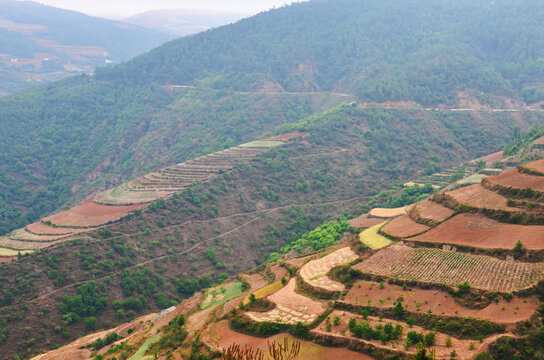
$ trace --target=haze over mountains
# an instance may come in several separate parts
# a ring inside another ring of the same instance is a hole
[[[214,283],[269,260],[272,252],[288,254],[307,233],[329,219],[365,213],[373,207],[405,206],[429,194],[431,187],[398,188],[406,181],[443,185],[479,166],[467,161],[507,148],[521,151],[515,160],[504,160],[504,169],[540,153],[525,150],[544,124],[544,8],[540,1],[408,0],[315,0],[271,10],[231,24],[167,43],[122,64],[98,68],[93,75],[80,75],[21,91],[0,99],[0,256],[14,258],[20,250],[29,254],[0,266],[1,316],[0,350],[26,358],[89,333],[171,305]],[[99,218],[93,209],[117,204],[132,208],[117,212],[125,217]],[[280,144],[270,142],[273,135],[284,135]],[[485,334],[495,334],[495,326],[477,323],[490,330]],[[80,207],[63,212],[84,200],[85,213]],[[144,197],[155,201],[150,205],[142,203]],[[539,203],[520,205],[540,209]],[[321,250],[325,245],[318,243],[311,250]],[[136,197],[137,205],[127,203]]]
[[[88,16],[81,13],[51,7],[28,1],[2,0],[0,4],[0,96],[33,85],[60,79],[74,74],[92,72],[96,66],[103,66],[128,60],[172,38],[167,34],[139,26]]]
[[[247,15],[216,11],[192,9],[169,9],[165,10],[153,10],[142,13],[123,19],[124,22],[144,27],[160,30],[178,36],[185,36],[228,24],[241,19]]]

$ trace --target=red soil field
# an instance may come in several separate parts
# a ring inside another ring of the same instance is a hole
[[[354,228],[368,228],[386,221],[384,218],[370,217],[367,213],[356,218],[348,220],[347,222]]]
[[[43,223],[49,221],[54,224],[60,226],[89,227],[99,226],[108,222],[117,220],[126,215],[130,212],[143,206],[146,204],[141,204],[117,206],[110,206],[102,205],[92,202],[92,199],[88,199],[81,205],[60,213],[52,215],[42,219]]]
[[[0,257],[0,263],[9,262],[10,262],[16,258],[12,257]]]
[[[413,208],[410,211],[411,216],[414,220],[418,217],[413,217],[417,214],[421,219],[433,220],[439,222],[441,222],[453,215],[454,211],[439,204],[433,201],[425,201],[420,203],[415,204]]]
[[[512,249],[517,241],[520,240],[524,248],[530,250],[540,250],[544,249],[544,226],[535,225],[527,226],[512,224],[501,223],[479,214],[462,213],[454,217],[423,234],[417,236],[410,239],[410,241],[416,241],[434,243],[443,243],[487,249]]]
[[[513,324],[519,321],[526,321],[535,313],[539,303],[533,298],[524,299],[517,297],[508,302],[501,298],[498,303],[493,303],[482,309],[470,309],[457,304],[447,292],[435,290],[411,289],[404,291],[401,286],[384,283],[384,288],[380,290],[379,283],[368,281],[357,281],[342,301],[353,305],[368,305],[369,299],[371,306],[382,308],[392,308],[397,300],[402,295],[404,304],[408,306],[407,311],[412,312],[427,313],[430,308],[433,315],[446,316],[473,317],[492,321],[496,323]],[[419,311],[416,304],[420,304]],[[503,305],[505,309],[501,310]]]
[[[534,171],[543,175],[544,177],[544,159],[540,159],[526,164],[521,166],[527,169],[530,169]],[[543,140],[543,144],[544,146],[544,142]],[[543,138],[540,139],[543,139],[544,137]]]
[[[506,188],[521,189],[531,188],[532,189],[540,192],[544,192],[544,177],[540,176],[535,176],[523,173],[521,173],[516,169],[511,171],[495,176],[484,179],[486,186],[492,187],[498,185]],[[541,171],[538,168],[537,171]]]
[[[66,235],[84,232],[84,229],[70,228],[58,228],[47,225],[40,222],[38,222],[26,226],[26,230],[34,234],[43,235]]]
[[[225,320],[213,325],[205,331],[202,337],[202,341],[213,349],[223,350],[234,343],[239,344],[242,348],[247,347],[255,349],[260,349],[266,353],[268,346],[268,342],[274,341],[283,343],[285,337],[293,339],[290,335],[279,334],[269,338],[258,338],[238,333],[230,329],[227,321]],[[370,360],[374,359],[369,356],[342,348],[328,348],[307,341],[299,340],[301,343],[301,350],[299,354],[294,360]]]
[[[506,206],[506,198],[496,193],[485,188],[481,184],[476,184],[445,193],[446,200],[453,199],[458,204],[467,204],[473,207],[483,209],[483,208],[493,210],[503,210],[513,212],[524,212],[524,210],[512,207]]]
[[[487,162],[488,163],[492,163],[501,159],[503,155],[503,151],[498,151],[500,152],[493,153],[485,156],[477,160],[483,160]]]
[[[386,234],[395,238],[402,238],[412,236],[423,232],[429,229],[429,227],[425,225],[417,223],[413,220],[407,215],[403,215],[392,220],[381,228],[381,231]]]
[[[533,141],[533,144],[536,145],[544,145],[544,136],[541,137]]]

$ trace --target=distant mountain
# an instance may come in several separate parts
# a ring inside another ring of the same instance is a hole
[[[124,23],[88,16],[77,12],[60,9],[28,1],[0,0],[0,95],[4,95],[35,84],[60,79],[67,76],[83,72],[92,72],[96,66],[125,61],[170,39],[169,35],[158,31]]]
[[[185,9],[167,9],[165,10],[155,10],[149,11],[124,19],[123,22],[145,27],[161,30],[176,36],[184,36],[196,33],[235,22],[248,15],[205,10]]]

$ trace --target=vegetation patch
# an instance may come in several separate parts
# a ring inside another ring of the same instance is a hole
[[[359,237],[361,242],[367,246],[375,250],[380,249],[389,245],[392,244],[392,241],[379,233],[380,229],[384,226],[384,223],[380,223],[382,224],[375,225],[367,229],[360,233]]]
[[[200,308],[204,310],[205,309],[224,303],[242,294],[243,290],[243,282],[237,282],[232,284],[223,287],[223,286],[208,291],[204,301],[201,303]]]

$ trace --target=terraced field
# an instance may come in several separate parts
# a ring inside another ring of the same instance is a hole
[[[521,172],[517,169],[501,174],[497,176],[489,177],[484,180],[483,185],[487,187],[485,188],[492,189],[496,187],[518,190],[523,190],[529,188],[536,191],[544,192],[544,178],[541,176],[536,176],[528,174]]]
[[[394,219],[390,221],[381,228],[381,232],[385,234],[394,238],[401,238],[413,236],[419,234],[428,230],[429,226],[418,223],[411,218],[410,216],[405,214]]]
[[[160,198],[165,198],[197,181],[206,181],[222,172],[232,169],[236,163],[249,161],[266,150],[285,144],[285,140],[278,140],[284,138],[288,140],[298,137],[303,137],[304,133],[295,133],[251,142],[234,147],[161,169],[156,172],[148,174],[96,195],[95,202],[107,205],[117,205],[140,204],[153,201]]]
[[[296,132],[284,134],[269,138],[244,144],[161,169],[156,172],[145,175],[114,188],[95,195],[95,197],[87,199],[80,205],[64,211],[45,217],[41,221],[16,230],[7,236],[0,239],[0,256],[16,256],[19,251],[32,251],[52,245],[62,240],[73,238],[79,234],[118,220],[132,212],[144,207],[149,203],[160,198],[166,198],[197,181],[205,181],[225,171],[232,169],[236,163],[250,161],[264,151],[280,146],[293,139],[307,137],[307,133]]]
[[[433,201],[428,200],[418,203],[417,203],[410,207],[409,208],[408,212],[411,218],[416,221],[422,221],[441,222],[453,215],[454,211],[439,204]]]
[[[373,217],[386,218],[391,218],[396,217],[402,215],[406,213],[406,207],[402,207],[398,208],[376,208],[372,209],[369,213],[369,215]]]
[[[268,296],[269,300],[276,304],[276,308],[270,311],[262,313],[258,312],[247,312],[246,315],[255,321],[260,322],[272,321],[273,322],[280,322],[290,324],[294,324],[298,322],[310,323],[316,319],[319,315],[325,311],[325,305],[320,302],[311,299],[295,292],[296,283],[296,279],[292,278],[286,286],[272,295]]]
[[[369,217],[369,214],[364,214],[356,218],[351,219],[347,221],[353,229],[354,228],[368,228],[382,223],[387,220],[384,218],[373,217]]]
[[[451,207],[461,204],[465,204],[471,207],[479,209],[502,210],[510,212],[525,212],[524,210],[513,207],[507,205],[507,199],[504,197],[486,188],[479,184],[469,186],[444,193],[444,199]],[[486,181],[490,178],[487,178],[483,181]]]
[[[486,249],[513,249],[517,241],[520,240],[524,248],[528,250],[540,250],[544,249],[544,226],[536,225],[527,226],[502,223],[488,218],[480,214],[459,214],[427,232],[409,239],[410,241],[458,245]]]
[[[365,273],[394,278],[406,281],[419,281],[429,283],[436,283],[454,287],[467,280],[475,288],[489,291],[510,292],[532,287],[539,281],[544,279],[544,263],[524,263],[501,260],[486,256],[479,256],[427,248],[414,248],[398,245],[392,245],[353,267]]]
[[[379,231],[383,225],[383,223],[380,223],[369,228],[360,233],[359,238],[362,243],[374,250],[380,249],[389,245],[393,242],[387,238],[379,233]]]
[[[344,285],[327,277],[326,274],[333,268],[339,265],[348,263],[358,258],[358,256],[348,247],[338,250],[322,258],[310,261],[301,268],[300,273],[301,276],[304,281],[312,286],[330,291],[342,291],[345,287]]]

